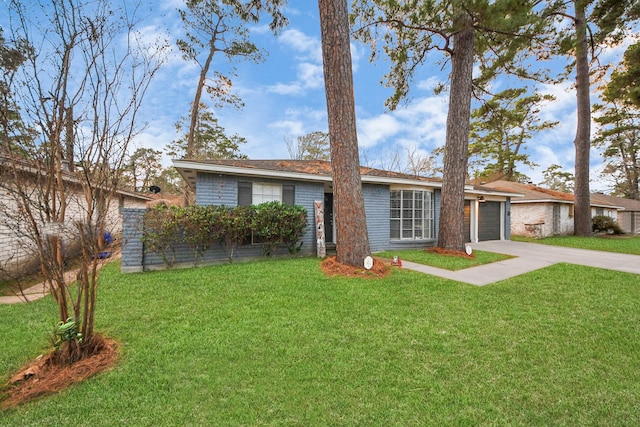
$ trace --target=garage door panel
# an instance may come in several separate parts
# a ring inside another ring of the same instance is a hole
[[[501,202],[484,202],[479,203],[478,222],[478,237],[479,241],[494,240],[499,240],[501,236],[500,229],[500,214]]]

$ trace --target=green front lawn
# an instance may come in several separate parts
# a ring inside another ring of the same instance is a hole
[[[589,237],[567,236],[557,236],[540,239],[536,239],[519,236],[511,236],[512,240],[517,241],[528,242],[568,247],[630,254],[640,255],[640,236],[631,236],[627,235],[617,236],[613,235],[611,236],[599,236]]]
[[[115,263],[103,269],[96,327],[121,343],[122,357],[116,368],[62,392],[0,414],[0,426],[107,426],[120,425],[173,426],[297,425],[301,426],[550,425],[640,425],[640,284],[636,275],[561,264],[488,286],[476,287],[400,269],[383,279],[327,278],[321,273],[317,259],[292,259],[128,275],[119,274]],[[21,365],[47,349],[46,333],[52,328],[56,311],[50,298],[26,305],[0,306],[0,375],[5,379]]]
[[[451,255],[445,255],[418,249],[409,250],[387,251],[376,253],[375,256],[382,258],[393,259],[394,256],[398,256],[400,260],[404,260],[417,263],[454,271],[459,270],[512,258],[514,258],[509,255],[480,251],[474,251],[472,257],[467,257]]]

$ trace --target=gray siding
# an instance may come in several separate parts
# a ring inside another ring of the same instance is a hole
[[[126,273],[143,271],[144,266],[143,257],[144,251],[142,239],[142,219],[146,209],[123,208],[121,212],[122,216],[122,239],[121,262],[121,270]]]
[[[363,192],[365,207],[365,211],[370,248],[372,252],[376,252],[384,250],[388,247],[390,240],[390,189],[388,185],[381,185],[363,184]]]
[[[324,183],[231,176],[205,173],[198,173],[196,182],[197,190],[196,203],[200,205],[223,205],[231,207],[238,206],[238,182],[241,181],[295,185],[295,204],[304,207],[307,211],[308,228],[303,238],[302,255],[314,255],[316,250],[316,230],[314,207],[314,200],[324,200]],[[429,240],[390,240],[390,187],[386,185],[364,184],[363,191],[370,246],[372,252],[413,248],[423,248],[435,245],[439,231],[439,224],[441,204],[441,190],[435,190],[433,195],[434,211],[434,238]],[[144,269],[155,269],[165,267],[159,254],[145,253],[141,239],[142,233],[141,221],[144,210],[124,208],[123,213],[123,236],[122,269],[127,272],[140,271]],[[194,254],[186,244],[175,247],[175,266],[194,265]],[[250,259],[263,256],[261,245],[246,245],[238,248],[234,254],[234,260]],[[220,246],[208,250],[201,262],[202,264],[224,262],[228,261],[228,255]],[[508,200],[505,204],[505,237],[510,238],[511,205]],[[275,255],[287,255],[287,248],[279,248]]]
[[[238,181],[286,184],[295,185],[295,204],[302,206],[307,210],[307,217],[308,227],[303,239],[303,243],[300,254],[307,255],[315,254],[316,246],[314,200],[324,200],[324,184],[316,183],[245,178],[203,173],[198,173],[196,203],[200,205],[223,205],[231,207],[237,206]],[[122,272],[132,272],[164,268],[164,263],[160,255],[152,252],[145,251],[141,240],[142,234],[142,218],[145,210],[135,209],[123,209],[123,215],[124,219],[122,265]],[[195,253],[185,244],[175,245],[175,267],[194,265]],[[233,260],[251,259],[263,256],[262,247],[258,244],[241,246],[233,253]],[[221,246],[216,246],[207,251],[200,263],[205,264],[227,262],[229,256]],[[284,248],[278,248],[274,255],[288,255],[288,250]],[[167,255],[173,258],[173,253]]]
[[[235,176],[220,175],[205,173],[198,173],[196,183],[196,205],[214,205],[218,206],[222,205],[232,207],[237,206],[238,180]]]
[[[439,225],[441,213],[441,199],[442,197],[440,188],[436,190],[434,190],[434,227],[435,229],[434,234],[434,238],[438,239],[437,238],[439,234]]]

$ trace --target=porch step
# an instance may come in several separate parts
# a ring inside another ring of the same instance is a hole
[[[329,256],[334,256],[337,254],[336,249],[336,244],[334,243],[326,243],[325,245],[326,251],[326,255]]]

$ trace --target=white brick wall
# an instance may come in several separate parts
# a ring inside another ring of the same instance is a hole
[[[554,235],[554,203],[515,203],[511,202],[511,234],[515,235],[540,238]],[[572,206],[568,204],[558,204],[560,207],[560,220],[558,224],[558,234],[563,235],[568,235],[573,233],[573,216],[571,216]]]
[[[38,259],[34,238],[28,235],[31,231],[31,227],[26,226],[24,219],[20,220],[16,203],[5,189],[0,194],[0,277],[8,273],[12,274],[25,268],[30,269],[37,267]],[[64,225],[58,227],[63,237],[68,239],[66,245],[72,245],[74,236],[78,234],[75,226],[76,222],[85,220],[88,214],[87,203],[82,193],[78,191],[70,194],[67,201],[66,220]],[[144,208],[147,201],[128,196],[117,196],[110,201],[106,225],[106,230],[116,237],[120,235],[122,230],[122,222],[120,212],[121,207]]]

